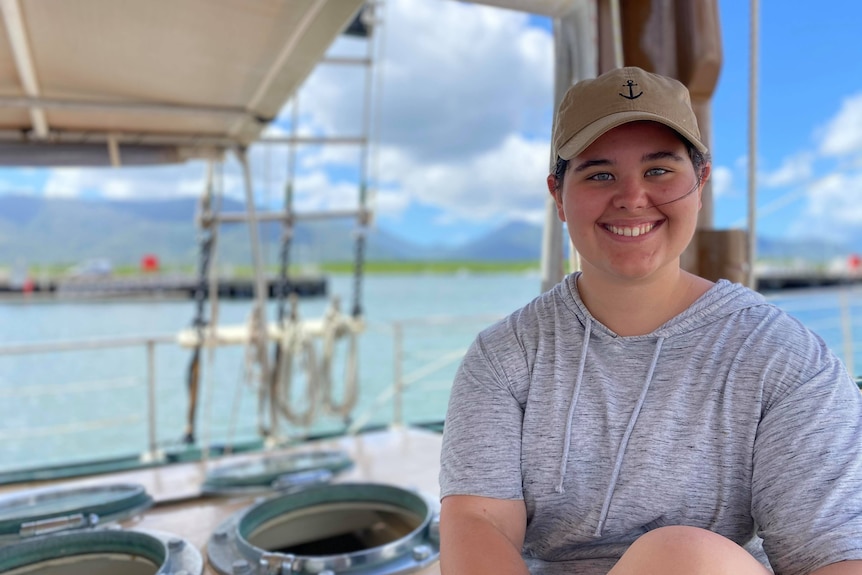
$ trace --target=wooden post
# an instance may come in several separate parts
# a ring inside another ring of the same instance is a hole
[[[747,232],[741,229],[711,230],[698,230],[695,236],[697,246],[698,266],[694,271],[704,278],[714,281],[721,279],[727,279],[734,282],[745,284],[748,276],[747,251]]]

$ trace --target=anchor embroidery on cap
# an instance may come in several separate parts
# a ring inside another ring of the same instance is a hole
[[[629,96],[619,92],[619,95],[627,99],[633,100],[639,97],[644,93],[641,90],[636,96],[633,92],[633,86],[638,86],[633,80],[628,80],[625,85],[627,86],[629,91]]]

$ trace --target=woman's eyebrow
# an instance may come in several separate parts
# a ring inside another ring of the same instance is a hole
[[[683,158],[679,154],[669,151],[659,151],[646,154],[642,155],[642,162],[649,162],[659,160],[668,159],[676,161],[683,161]]]
[[[574,173],[580,172],[595,166],[606,166],[613,165],[613,162],[607,159],[596,159],[585,161],[577,165],[574,169]]]

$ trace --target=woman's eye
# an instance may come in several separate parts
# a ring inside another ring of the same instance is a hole
[[[664,168],[652,168],[648,170],[647,169],[646,175],[651,176],[655,176],[662,175],[668,173],[668,170]]]
[[[608,181],[612,179],[613,177],[611,174],[607,173],[597,173],[597,174],[590,175],[588,179],[596,181]]]

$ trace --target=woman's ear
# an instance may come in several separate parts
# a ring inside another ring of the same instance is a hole
[[[701,169],[699,176],[699,183],[698,200],[699,204],[698,209],[702,208],[702,193],[711,173],[711,163],[706,163]]]
[[[546,181],[548,189],[555,202],[559,219],[563,222],[566,222],[562,199],[562,191],[557,184],[557,177],[553,174],[549,174]]]

